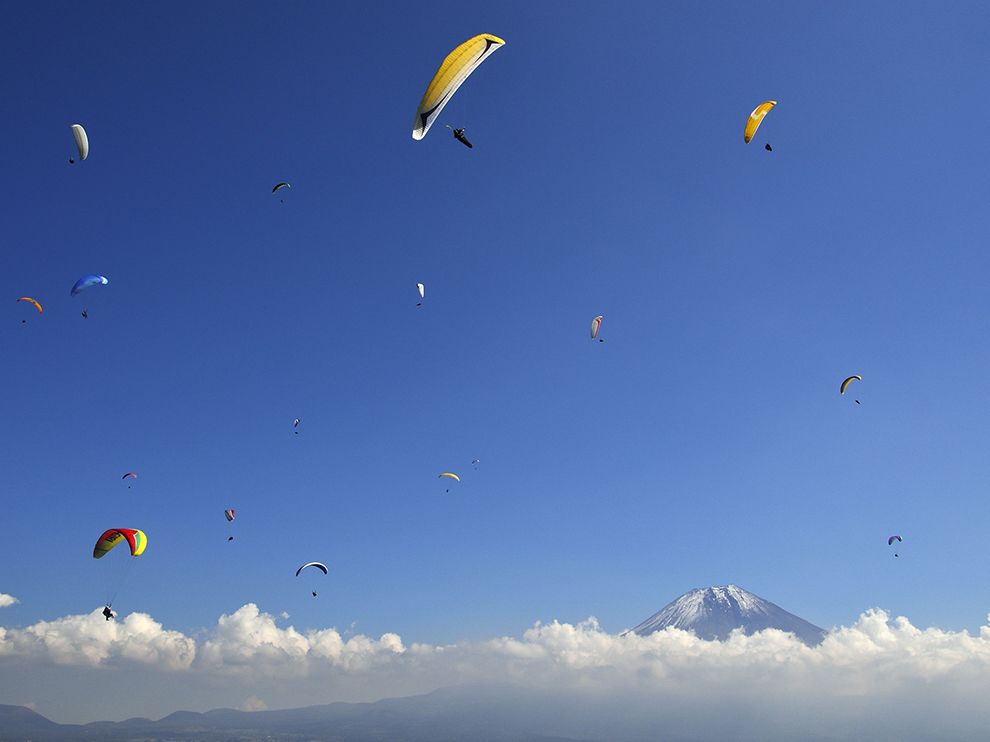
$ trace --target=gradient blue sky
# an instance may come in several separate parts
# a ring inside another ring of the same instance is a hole
[[[986,617],[989,383],[987,48],[990,7],[979,3],[272,3],[15,4],[5,8],[2,60],[2,270],[0,481],[7,537],[0,545],[0,590],[21,600],[1,614],[8,627],[90,610],[103,600],[112,559],[92,560],[93,541],[105,527],[142,527],[150,543],[115,602],[121,612],[145,611],[171,628],[193,632],[250,601],[301,626],[335,626],[431,643],[517,633],[537,619],[579,620],[594,613],[610,631],[632,626],[690,587],[735,582],[822,626],[852,622],[865,607],[881,606],[923,625],[973,629]],[[455,44],[484,31],[508,41],[459,91],[424,142],[409,138],[415,106],[438,64]],[[779,101],[751,146],[741,140],[746,115],[768,97]],[[73,121],[89,130],[91,158],[70,167]],[[111,283],[70,299],[72,282],[92,271]],[[330,576],[293,577],[297,565],[314,558],[330,564]],[[859,372],[858,406],[837,394],[842,377]],[[467,127],[473,151],[454,143],[443,123]],[[596,313],[604,314],[603,345],[587,338]],[[450,470],[464,477],[447,495],[436,473]],[[42,317],[14,299],[26,293],[45,303]],[[281,179],[293,183],[282,205],[269,189]],[[885,546],[889,533],[905,536],[898,560]],[[427,304],[417,310],[416,280],[427,283]],[[129,491],[119,476],[130,469],[141,476]]]

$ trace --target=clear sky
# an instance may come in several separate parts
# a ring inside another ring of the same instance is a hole
[[[871,605],[908,615],[916,625],[975,629],[986,617],[990,394],[987,92],[989,6],[979,3],[218,3],[17,4],[6,7],[2,38],[2,257],[0,483],[7,537],[0,544],[0,591],[19,599],[0,614],[8,628],[89,612],[103,601],[120,553],[92,560],[94,540],[107,527],[141,527],[150,541],[114,602],[189,635],[249,602],[302,628],[337,627],[434,643],[517,634],[537,620],[579,621],[594,614],[610,632],[634,625],[688,588],[734,582],[823,627],[851,623]],[[507,41],[459,90],[424,142],[409,137],[416,104],[440,61],[457,43],[484,31]],[[750,146],[742,143],[743,122],[757,103],[779,100]],[[90,159],[70,166],[72,122],[89,130]],[[72,282],[86,273],[106,274],[110,284],[70,298]],[[309,559],[328,563],[330,575],[293,575]],[[475,149],[462,148],[442,125],[465,126]],[[848,374],[863,375],[852,399],[837,388]],[[604,314],[601,344],[587,336],[594,315]],[[890,533],[905,537],[897,559],[885,543]],[[44,303],[43,316],[15,298],[26,294]],[[426,283],[426,303],[417,309],[416,281]],[[463,477],[445,492],[442,470]]]

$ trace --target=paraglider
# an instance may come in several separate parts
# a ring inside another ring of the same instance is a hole
[[[476,468],[478,464],[480,464],[481,459],[473,459],[471,463]]]
[[[592,340],[597,339],[603,319],[603,315],[598,315],[592,320],[590,334]],[[599,342],[603,342],[603,339],[599,339]]]
[[[224,509],[224,515],[228,523],[232,522],[235,518],[235,509]],[[234,535],[228,535],[227,542],[234,540]]]
[[[84,309],[83,311],[82,309],[81,315],[84,319],[88,319],[88,311]]]
[[[429,83],[417,109],[413,123],[412,136],[413,140],[422,140],[451,97],[480,64],[505,43],[502,39],[490,34],[480,34],[469,39],[458,46],[448,54]]]
[[[21,297],[17,299],[17,302],[27,302],[34,306],[39,314],[43,312],[42,306],[39,302],[34,299],[30,297]],[[26,319],[22,319],[20,323],[24,324],[26,323]]]
[[[448,128],[452,131],[454,138],[469,148],[473,148],[473,144],[469,141],[465,135],[465,128],[455,128],[445,125]]]
[[[298,435],[298,428],[301,422],[299,418],[295,418],[293,422],[293,425],[294,433]]]
[[[291,184],[287,182],[280,182],[273,187],[272,191],[273,195],[283,189],[291,189]],[[280,203],[284,203],[284,199],[280,199]]]
[[[79,159],[84,160],[88,157],[89,147],[88,137],[86,132],[82,125],[73,123],[70,127],[77,147]],[[75,162],[70,156],[69,163],[74,164]]]
[[[127,472],[122,476],[122,480],[134,479],[138,476],[136,472]],[[130,489],[132,485],[128,484],[128,489]]]
[[[766,115],[778,102],[773,100],[769,100],[762,103],[755,108],[747,120],[744,130],[744,140],[747,144],[752,140]]]
[[[450,478],[458,482],[460,482],[459,476],[453,473],[445,472],[438,475],[438,478]],[[449,494],[449,488],[445,490]]]
[[[309,567],[313,567],[321,570],[324,574],[328,574],[328,568],[324,564],[317,562],[310,562],[303,565],[297,570],[296,574],[297,578],[303,570]],[[311,591],[311,593],[314,598],[317,597],[317,593],[315,591]]]
[[[843,380],[840,386],[840,395],[844,395],[846,390],[849,385],[853,380],[862,381],[862,377],[858,375],[852,375]],[[854,400],[856,404],[860,404],[860,400]]]
[[[901,544],[903,538],[899,535],[891,535],[887,541],[889,547],[896,541]],[[899,554],[895,552],[894,556],[899,558]]]
[[[769,152],[771,152],[773,151],[772,147],[769,143],[765,143],[765,150]]]
[[[74,296],[78,294],[82,291],[93,286],[108,284],[108,279],[102,275],[90,274],[77,280],[70,291],[70,295]]]
[[[116,615],[109,604],[103,608],[102,614],[105,618],[106,621],[116,618]]]
[[[132,558],[143,555],[147,545],[147,538],[144,532],[138,529],[120,528],[106,530],[98,539],[93,550],[93,559],[100,559],[120,544],[127,542]],[[127,568],[131,565],[131,560],[123,560],[127,563],[120,568],[110,570],[113,576],[109,583],[115,587],[108,590],[108,598],[105,603],[106,609],[103,614],[109,621],[113,616],[113,612],[107,617],[107,612],[111,607],[118,588],[123,582],[127,573]],[[117,565],[121,564],[121,560],[116,560]]]
[[[425,285],[419,281],[416,285],[421,301],[415,306],[419,307],[422,306],[423,301],[425,298]]]

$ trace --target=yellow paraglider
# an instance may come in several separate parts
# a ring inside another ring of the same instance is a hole
[[[461,85],[482,62],[505,43],[502,39],[490,34],[480,34],[464,42],[451,51],[441,64],[427,88],[421,100],[413,122],[412,137],[416,140],[423,139],[446,104]]]
[[[438,475],[439,478],[448,477],[460,482],[459,476],[453,473],[447,472]]]
[[[862,381],[862,377],[858,375],[854,375],[847,378],[841,383],[840,388],[840,395],[844,394],[849,384],[854,380]]]
[[[766,115],[778,102],[773,100],[768,100],[757,106],[750,115],[746,123],[744,133],[744,139],[747,144],[752,140]]]

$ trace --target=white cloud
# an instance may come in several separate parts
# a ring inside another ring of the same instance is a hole
[[[44,660],[60,665],[95,666],[131,662],[169,670],[181,670],[190,668],[196,653],[196,642],[179,632],[166,630],[147,614],[133,613],[117,621],[106,621],[98,608],[89,614],[69,616],[51,621],[42,621],[22,629],[0,629],[0,656],[21,657]]]
[[[10,606],[19,602],[17,598],[11,595],[3,593],[0,593],[0,608],[6,607]]]
[[[276,625],[277,618],[248,603],[220,620],[199,640],[165,629],[146,614],[131,614],[116,622],[105,622],[99,612],[40,622],[23,629],[0,629],[0,697],[13,697],[12,687],[37,700],[42,714],[47,706],[31,686],[32,678],[49,699],[62,683],[81,708],[74,720],[165,714],[180,708],[206,709],[220,706],[285,708],[342,700],[356,701],[427,692],[445,686],[485,683],[545,692],[595,694],[601,698],[641,699],[642,715],[661,714],[669,725],[681,718],[686,730],[703,717],[714,738],[728,733],[710,713],[712,703],[741,718],[760,719],[768,739],[773,728],[787,735],[862,736],[865,723],[872,730],[926,731],[942,738],[990,731],[990,709],[984,701],[990,692],[990,626],[976,634],[917,628],[902,616],[892,620],[884,611],[868,610],[853,625],[833,631],[819,647],[809,647],[789,635],[771,629],[749,637],[739,633],[724,642],[708,642],[673,628],[647,637],[606,633],[593,618],[577,625],[555,622],[535,625],[521,636],[445,645],[405,644],[397,634],[343,636],[335,629],[300,630]],[[113,680],[114,667],[142,667],[115,694],[112,712],[100,711],[98,691],[88,703],[73,672],[85,672],[89,688],[98,677]]]

